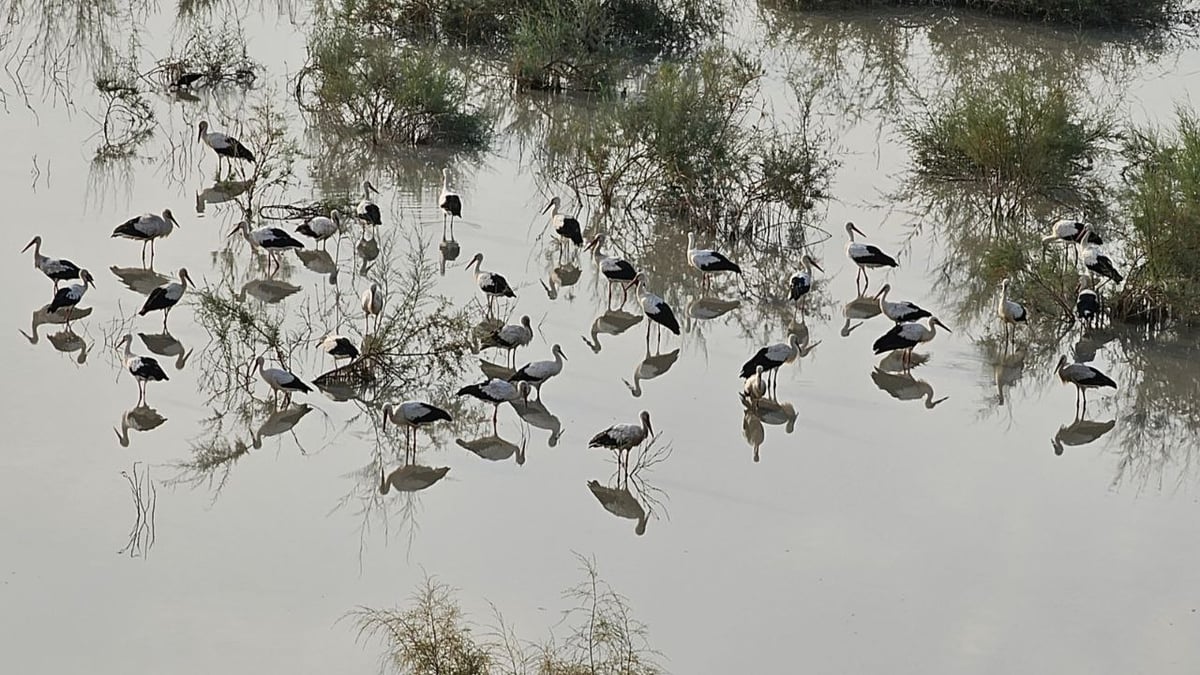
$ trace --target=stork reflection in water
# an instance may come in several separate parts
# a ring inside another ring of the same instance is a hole
[[[901,374],[890,373],[877,367],[871,373],[872,380],[878,388],[888,393],[892,398],[903,401],[912,401],[924,399],[925,408],[931,410],[949,398],[948,396],[934,400],[934,389],[927,381],[914,378],[911,373],[905,372]]]
[[[149,351],[157,355],[175,359],[174,366],[178,371],[183,369],[193,350],[185,348],[180,341],[168,332],[154,334],[138,333],[139,338]]]
[[[681,350],[677,348],[670,352],[651,354],[648,348],[642,361],[635,367],[632,384],[628,381],[622,380],[635,398],[642,396],[642,381],[654,379],[666,374],[678,359]]]
[[[799,414],[791,402],[782,402],[767,398],[752,399],[743,392],[740,396],[743,409],[742,429],[744,437],[753,449],[753,461],[757,463],[760,459],[760,451],[765,439],[764,425],[784,426],[786,435],[793,433]]]
[[[598,335],[603,334],[615,336],[620,335],[643,320],[642,314],[634,314],[618,309],[609,309],[596,317],[591,326],[590,337],[580,336],[594,353],[598,353],[603,349]]]
[[[483,459],[494,462],[505,461],[514,457],[518,466],[524,465],[526,458],[524,445],[518,445],[504,439],[494,433],[491,435],[469,440],[456,439],[456,444]]]
[[[843,337],[847,337],[864,322],[879,315],[882,311],[878,298],[861,294],[844,305],[843,314],[845,321],[839,333]],[[859,323],[851,324],[855,319]]]
[[[121,447],[129,447],[131,441],[129,431],[148,432],[162,425],[167,419],[160,414],[157,410],[143,403],[139,404],[123,413],[118,428],[113,429]]]
[[[444,478],[449,471],[451,467],[443,467],[437,468],[412,464],[406,464],[389,473],[381,469],[381,478],[379,490],[380,495],[386,495],[393,489],[399,492],[415,492],[427,489]]]
[[[49,310],[49,303],[36,310],[32,313],[30,334],[19,329],[20,333],[28,340],[31,345],[36,345],[40,342],[39,328],[43,325],[65,325],[67,318],[65,313],[60,312],[51,314]],[[73,314],[73,319],[81,319],[90,316],[95,308],[90,307],[84,308],[77,307]]]
[[[285,408],[272,412],[251,435],[253,449],[261,449],[263,439],[268,437],[281,435],[292,431],[302,418],[313,410],[312,406],[305,404],[293,405],[289,404]]]
[[[562,434],[562,424],[560,419],[548,410],[541,401],[529,399],[529,383],[521,382],[518,386],[519,396],[509,402],[518,416],[527,424],[532,427],[542,429],[550,432],[548,447],[556,447]]]
[[[1051,444],[1055,455],[1060,456],[1064,453],[1065,446],[1078,447],[1092,443],[1112,430],[1115,426],[1115,419],[1102,422],[1077,418],[1071,424],[1062,426],[1051,440]]]

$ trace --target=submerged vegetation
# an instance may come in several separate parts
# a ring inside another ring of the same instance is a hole
[[[602,580],[592,559],[580,557],[584,579],[563,594],[573,605],[564,614],[565,637],[537,642],[522,641],[496,612],[495,620],[499,624],[486,634],[475,634],[459,605],[453,589],[428,577],[410,600],[409,607],[391,609],[359,608],[346,615],[357,625],[359,640],[376,640],[385,644],[384,667],[395,672],[416,675],[451,673],[463,675],[654,675],[664,671],[655,663],[656,652],[649,647],[647,627],[632,616],[628,601]]]

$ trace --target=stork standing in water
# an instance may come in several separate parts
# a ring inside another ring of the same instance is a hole
[[[847,256],[858,266],[858,274],[856,278],[856,286],[862,293],[869,284],[869,277],[866,270],[871,269],[885,267],[893,268],[898,266],[897,261],[877,247],[871,244],[855,241],[855,235],[866,236],[851,222],[847,222],[845,229],[849,237],[846,249]],[[860,279],[864,282],[860,288]]]
[[[509,381],[493,378],[481,383],[464,386],[456,392],[456,396],[470,396],[494,406],[493,421],[493,434],[496,430],[499,404],[517,399],[520,395],[518,388]]]
[[[632,424],[626,423],[616,424],[596,434],[589,442],[588,447],[592,448],[599,447],[606,448],[618,453],[619,462],[623,453],[627,457],[632,448],[640,445],[654,433],[648,411],[642,410],[640,414],[640,424]]]
[[[649,320],[647,324],[646,340],[647,350],[649,349],[651,326],[653,323],[657,331],[658,342],[661,342],[661,328],[665,327],[678,337],[680,333],[680,326],[672,309],[663,298],[653,293],[647,289],[647,278],[645,273],[639,273],[629,285],[626,290],[636,286],[638,294],[638,301],[645,315]]]
[[[238,159],[254,163],[255,159],[253,153],[235,138],[222,132],[210,131],[207,121],[200,121],[198,127],[198,139],[210,147],[218,156],[218,173],[220,173],[220,159]]]
[[[488,308],[490,313],[495,297],[501,297],[511,298],[516,296],[508,282],[503,276],[497,273],[482,270],[483,254],[478,252],[466,266],[467,270],[475,266],[474,276],[478,286],[488,299]]]
[[[583,246],[582,228],[580,222],[575,216],[559,213],[560,200],[559,196],[553,196],[541,214],[549,212],[551,225],[555,233],[560,237],[559,242],[561,247],[564,241],[579,247]]]
[[[490,338],[493,343],[508,352],[509,361],[515,366],[515,349],[526,346],[532,341],[533,333],[529,315],[523,315],[519,324],[505,325],[491,334]]]
[[[878,300],[880,311],[889,319],[896,323],[911,322],[932,316],[930,312],[909,301],[904,300],[898,301],[888,301],[887,296],[891,288],[890,284],[885,284],[875,296]]]
[[[906,370],[912,366],[912,350],[918,345],[932,340],[936,335],[939,326],[948,332],[953,332],[935,317],[928,317],[928,326],[915,322],[897,324],[889,331],[874,342],[873,350],[876,355],[886,353],[884,352],[903,350],[904,354],[903,361]]]
[[[777,387],[778,368],[786,363],[790,363],[796,359],[800,353],[801,341],[797,334],[792,334],[787,343],[778,343],[761,348],[754,356],[742,365],[740,375],[743,379],[749,378],[758,374],[759,367],[770,376],[772,387]]]
[[[273,265],[277,268],[280,263],[278,252],[294,249],[304,249],[304,245],[283,229],[269,226],[251,230],[249,221],[243,219],[228,236],[230,237],[240,233],[254,245],[268,252],[268,272],[269,274]]]
[[[80,268],[69,260],[63,259],[55,259],[41,254],[42,239],[40,235],[34,237],[21,252],[25,252],[33,247],[33,259],[34,267],[40,271],[46,276],[53,281],[55,290],[57,290],[61,281],[79,278]]]
[[[716,250],[706,249],[696,249],[695,244],[695,237],[693,232],[688,232],[687,257],[690,264],[702,273],[703,285],[706,289],[709,284],[709,275],[724,272],[733,272],[741,276],[742,270],[738,265]]]
[[[760,363],[755,366],[755,372],[750,376],[745,379],[741,397],[743,401],[749,404],[756,404],[758,401],[767,396],[769,388],[766,378],[764,378],[764,366]]]
[[[320,216],[314,217],[307,222],[297,227],[296,232],[313,239],[324,247],[325,241],[339,232],[341,226],[340,213],[336,209],[331,211],[330,217]]]
[[[94,280],[90,273],[85,269],[81,269],[79,275],[80,283],[57,289],[53,298],[47,309],[48,314],[56,314],[58,310],[66,308],[67,312],[65,326],[69,328],[75,307],[81,302],[87,290],[88,286],[95,287]]]
[[[997,315],[1004,324],[1006,345],[1015,337],[1016,323],[1027,323],[1028,313],[1022,305],[1010,299],[1008,289],[1010,280],[1006,278],[1001,282],[1001,292],[996,308]]]
[[[143,242],[142,263],[146,264],[146,250],[148,244],[150,252],[150,265],[153,266],[154,254],[154,243],[156,239],[169,236],[175,227],[180,227],[170,209],[164,209],[160,215],[149,213],[131,218],[114,229],[112,237],[120,237]]]
[[[193,283],[186,269],[182,267],[179,271],[179,281],[166,284],[155,288],[150,294],[138,313],[139,316],[144,316],[153,311],[163,311],[163,331],[167,332],[167,319],[172,308],[178,304],[186,291],[189,283]]]
[[[1077,389],[1076,412],[1080,416],[1086,413],[1086,390],[1090,388],[1110,387],[1116,389],[1117,385],[1110,377],[1094,367],[1078,363],[1069,363],[1067,356],[1062,355],[1055,369],[1062,382],[1074,384]],[[1082,400],[1082,409],[1079,408]]]
[[[799,302],[812,291],[813,284],[813,275],[812,270],[814,267],[819,270],[824,271],[817,262],[817,261],[807,254],[802,257],[803,270],[795,273],[790,277],[789,299],[793,302]]]
[[[1058,219],[1051,226],[1051,233],[1042,237],[1043,245],[1054,242],[1064,242],[1070,244],[1085,243],[1099,245],[1104,243],[1101,237],[1097,234],[1087,225],[1080,221],[1072,219]]]
[[[375,317],[375,324],[376,330],[378,330],[382,312],[384,305],[384,294],[377,283],[372,283],[368,289],[364,291],[361,300],[361,305],[364,312],[365,321],[364,330],[364,337],[370,334],[370,326],[371,316]]]
[[[356,217],[362,221],[372,225],[377,226],[382,224],[381,213],[380,208],[371,199],[372,193],[378,194],[378,191],[369,180],[363,182],[363,199],[357,204],[355,212]]]
[[[540,401],[540,390],[542,385],[553,377],[561,373],[565,358],[560,345],[554,344],[552,348],[553,360],[534,361],[523,366],[508,378],[509,382],[528,382],[536,389],[536,399]]]
[[[310,387],[292,373],[284,369],[263,367],[266,359],[262,356],[257,356],[255,366],[259,371],[261,378],[273,389],[273,396],[277,396],[281,390],[285,395],[285,405],[290,403],[292,394],[296,392],[308,393],[312,391]]]
[[[592,249],[593,257],[601,273],[608,281],[608,299],[607,304],[611,306],[613,284],[619,283],[628,284],[637,276],[637,272],[633,265],[626,260],[606,255],[601,250],[606,240],[606,236],[602,233],[596,235],[584,250]],[[623,290],[622,307],[627,299],[627,287]]]
[[[341,359],[356,359],[360,353],[358,349],[350,339],[344,336],[335,334],[329,334],[315,345],[324,351],[336,360]]]
[[[440,420],[450,421],[452,419],[448,412],[429,403],[418,401],[406,401],[394,406],[390,403],[383,406],[384,421],[383,425],[385,430],[389,419],[394,424],[404,427],[406,439],[406,454],[411,449],[413,458],[416,453],[416,436],[415,432],[419,427],[432,424]]]
[[[131,350],[131,346],[133,338],[132,334],[126,334],[121,340],[117,347],[123,346],[124,365],[138,383],[139,391],[138,405],[144,403],[146,392],[146,384],[151,381],[165,381],[169,379],[157,360],[151,357],[135,355]]]
[[[1077,290],[1076,315],[1089,328],[1101,313],[1101,302],[1097,291],[1091,288],[1092,281],[1089,275],[1080,279]]]
[[[462,210],[462,201],[458,193],[452,190],[449,185],[449,168],[443,168],[442,172],[443,178],[441,190],[439,197],[439,207],[444,212],[443,227],[443,239],[445,239],[446,233],[446,219],[449,218],[450,230],[450,238],[453,239],[453,223],[455,218],[461,218]]]
[[[1080,243],[1077,247],[1079,251],[1079,256],[1085,268],[1095,274],[1120,284],[1124,279],[1109,257],[1105,255],[1096,247],[1092,245]]]

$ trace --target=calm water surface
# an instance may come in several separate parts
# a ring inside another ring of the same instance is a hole
[[[427,572],[461,589],[463,605],[482,622],[492,601],[524,637],[539,638],[559,620],[560,592],[581,578],[574,554],[595,555],[604,578],[627,596],[675,673],[790,672],[1047,672],[1193,673],[1200,662],[1200,581],[1194,436],[1138,427],[1130,387],[1151,377],[1164,392],[1195,390],[1194,339],[1159,348],[1121,337],[1101,345],[1094,362],[1114,375],[1124,392],[1093,397],[1088,417],[1116,423],[1100,440],[1055,454],[1052,440],[1073,422],[1073,390],[1058,385],[1048,366],[1032,364],[998,394],[996,367],[978,341],[995,328],[936,305],[955,296],[932,272],[946,253],[930,235],[909,240],[912,204],[888,202],[909,164],[872,65],[900,35],[904,62],[920,78],[949,77],[990,53],[1054,60],[1081,77],[1080,96],[1097,98],[1135,120],[1165,120],[1200,67],[1200,52],[1188,46],[1126,59],[1109,43],[1018,26],[940,21],[900,30],[898,19],[783,20],[769,13],[735,17],[736,41],[766,49],[769,99],[787,100],[786,64],[830,64],[822,39],[834,41],[844,62],[817,115],[842,163],[822,225],[836,235],[813,249],[828,271],[806,324],[814,350],[779,376],[779,398],[795,407],[795,425],[765,424],[756,463],[753,424],[746,433],[736,370],[760,345],[785,339],[788,313],[743,297],[741,307],[712,321],[687,320],[683,337],[664,339],[664,351],[681,350],[669,372],[629,390],[645,353],[642,324],[589,348],[589,326],[604,309],[603,285],[581,257],[582,279],[551,301],[539,283],[550,274],[539,236],[544,185],[516,142],[502,135],[493,154],[454,169],[467,220],[456,228],[463,252],[436,289],[459,304],[475,301],[473,279],[460,267],[478,250],[517,286],[516,316],[527,312],[541,329],[521,360],[545,358],[558,342],[569,358],[563,375],[545,386],[545,403],[562,425],[554,448],[545,430],[522,427],[510,408],[501,409],[499,436],[525,446],[525,462],[484,460],[455,445],[455,428],[422,435],[421,463],[452,468],[447,479],[416,495],[388,494],[386,523],[358,497],[373,490],[377,433],[354,406],[317,395],[305,399],[315,408],[291,432],[265,438],[212,483],[169,486],[212,413],[199,384],[211,338],[186,305],[173,313],[171,332],[192,354],[181,368],[162,356],[172,381],[150,386],[150,402],[167,421],[120,444],[117,431],[137,392],[110,345],[123,331],[158,333],[160,318],[133,316],[141,302],[108,268],[138,266],[138,245],[107,235],[130,214],[172,207],[183,226],[159,246],[155,268],[169,275],[185,264],[203,285],[221,278],[214,262],[238,213],[225,204],[194,212],[195,193],[211,182],[214,158],[193,139],[200,118],[224,130],[264,99],[287,100],[286,78],[303,66],[305,19],[271,11],[240,18],[269,86],[248,95],[179,103],[153,98],[161,127],[140,158],[107,175],[89,166],[97,128],[89,68],[81,66],[72,107],[35,88],[31,111],[10,95],[2,124],[9,142],[0,165],[9,220],[1,315],[10,326],[0,520],[7,544],[0,571],[0,648],[17,672],[255,672],[374,672],[378,656],[337,619],[356,605],[388,606],[404,600]],[[839,227],[854,219],[876,244],[902,253],[903,267],[886,277],[898,296],[936,307],[956,333],[937,337],[911,383],[875,378],[870,343],[888,328],[879,316],[843,335],[843,305],[856,294]],[[614,518],[588,493],[587,480],[610,481],[614,466],[585,443],[594,432],[649,409],[670,458],[639,476],[659,502],[640,538],[633,521]],[[30,313],[50,299],[47,282],[18,251],[35,233],[45,236],[45,251],[91,268],[98,282],[84,304],[96,309],[75,328],[88,353],[59,353],[50,338],[61,326],[43,326],[30,344]],[[419,231],[436,257],[441,217],[435,206],[437,164],[429,164],[417,193],[388,179],[386,171],[322,178],[346,187],[368,176],[383,190],[384,237],[404,249],[406,228]],[[656,235],[638,256],[679,313],[703,294],[685,262],[686,232]],[[282,303],[291,312],[338,291],[353,299],[364,287],[349,237],[338,247],[339,286],[294,263],[280,275],[302,289]],[[123,472],[144,461],[158,487],[154,545],[140,558],[120,553],[136,514]],[[161,54],[189,29],[160,14],[144,36],[146,53]],[[321,197],[311,157],[297,163],[302,183],[285,200]],[[309,379],[329,367],[313,349],[291,365]],[[262,276],[240,245],[234,252],[238,280]],[[868,107],[858,117],[843,115],[836,106],[856,96]],[[489,433],[482,423],[462,428],[464,440]],[[290,133],[304,140],[304,119],[292,115]],[[717,296],[738,299],[738,287],[726,281]],[[478,380],[473,360],[460,380]],[[795,259],[775,272],[783,284]]]

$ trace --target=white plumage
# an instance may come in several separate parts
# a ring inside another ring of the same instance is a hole
[[[449,216],[450,232],[450,237],[453,238],[453,223],[455,218],[460,218],[462,210],[462,200],[458,193],[452,190],[449,185],[449,169],[444,167],[442,171],[443,177],[441,191],[439,195],[439,208],[444,212],[443,229],[443,238],[445,238],[446,230],[446,220]]]
[[[1022,305],[1009,299],[1008,289],[1010,280],[1006,278],[1001,282],[1001,291],[996,310],[997,315],[1004,324],[1005,328],[1006,339],[1011,337],[1010,331],[1015,332],[1015,323],[1027,321],[1027,312]]]
[[[456,392],[456,396],[466,395],[494,405],[493,428],[495,431],[499,405],[507,401],[515,400],[520,394],[517,387],[509,381],[493,378],[484,382],[465,386]]]
[[[1086,390],[1092,388],[1110,387],[1116,389],[1117,385],[1111,378],[1096,368],[1080,363],[1069,363],[1067,356],[1062,355],[1055,369],[1062,383],[1070,383],[1075,385],[1077,389],[1077,396],[1076,407],[1078,411],[1082,399],[1082,410],[1080,414],[1086,413]]]
[[[1087,244],[1078,244],[1079,256],[1084,266],[1090,271],[1100,276],[1119,283],[1124,279],[1109,257],[1103,254],[1097,247]]]
[[[789,298],[793,301],[798,301],[810,292],[813,286],[813,276],[812,269],[815,268],[823,271],[817,261],[805,253],[802,258],[803,270],[795,273],[790,277]]]
[[[749,377],[745,378],[742,393],[744,401],[750,402],[754,402],[766,396],[768,388],[766,380],[763,376],[764,370],[763,365],[759,364],[755,366],[755,373]]]
[[[55,259],[41,254],[42,239],[40,235],[34,237],[21,252],[33,247],[33,266],[54,282],[54,286],[57,290],[61,281],[79,278],[80,268],[69,260],[63,259]]]
[[[869,279],[866,270],[883,267],[897,267],[898,264],[895,259],[874,245],[855,241],[855,235],[866,236],[851,222],[847,222],[845,229],[848,235],[849,241],[846,246],[846,252],[851,261],[858,267],[858,274],[856,278],[856,286],[861,277],[869,286]]]
[[[307,222],[299,226],[296,231],[300,234],[307,236],[322,244],[327,240],[339,232],[341,223],[340,220],[340,213],[336,210],[332,210],[329,217],[321,216],[314,217]]]
[[[595,236],[585,249],[591,249],[594,261],[601,273],[608,281],[608,303],[611,304],[613,283],[630,283],[637,275],[637,271],[631,263],[623,259],[607,255],[602,251],[602,247],[606,241],[606,234],[600,233]],[[627,298],[627,289],[623,289],[622,306]]]
[[[519,324],[511,324],[503,326],[491,335],[492,342],[497,346],[508,351],[511,358],[515,356],[516,349],[526,346],[532,341],[533,333],[529,315],[523,315]]]
[[[258,356],[254,364],[259,370],[261,379],[271,387],[274,393],[284,392],[288,400],[293,392],[297,391],[306,393],[311,392],[311,388],[292,373],[286,370],[278,368],[264,368],[265,360],[263,356]]]
[[[48,314],[55,314],[61,309],[67,309],[67,314],[65,324],[69,327],[74,314],[74,309],[82,300],[89,286],[95,287],[93,278],[87,270],[83,268],[80,272],[80,283],[57,289],[53,298],[47,309]]]
[[[186,268],[180,268],[179,273],[179,281],[165,284],[154,289],[147,298],[138,314],[142,317],[152,311],[164,311],[163,328],[165,333],[170,310],[177,305],[182,298],[191,280]]]
[[[647,285],[647,274],[639,273],[630,285],[638,287],[638,301],[646,317],[651,320],[647,323],[647,346],[649,343],[651,324],[656,325],[661,339],[661,327],[665,327],[676,335],[680,335],[680,325],[671,307],[662,297],[648,290]]]
[[[341,335],[331,334],[323,338],[317,345],[320,348],[335,359],[353,359],[359,357],[359,350],[349,338]]]
[[[509,378],[510,382],[528,382],[536,389],[536,398],[540,401],[540,388],[548,380],[561,373],[565,358],[560,345],[554,344],[552,348],[553,360],[534,361],[523,366],[519,369]]]
[[[415,454],[416,450],[414,431],[419,427],[431,424],[440,420],[451,421],[451,416],[444,410],[426,402],[409,400],[397,405],[385,404],[383,408],[385,428],[389,420],[394,424],[405,428],[406,440],[411,447],[411,451]]]
[[[363,189],[364,195],[362,200],[357,204],[355,212],[356,216],[361,220],[372,225],[382,225],[380,208],[371,200],[371,196],[374,191],[377,195],[378,191],[369,180],[363,182]]]
[[[553,196],[541,213],[545,214],[549,210],[551,226],[555,233],[561,238],[560,242],[567,241],[577,246],[583,246],[582,227],[576,216],[559,213],[560,201],[559,196]]]
[[[378,330],[379,323],[384,305],[384,295],[377,283],[372,283],[369,288],[365,290],[361,298],[361,306],[364,312],[365,320],[365,334],[369,334],[370,330],[369,327],[371,318],[375,317],[376,330]]]
[[[894,322],[912,322],[924,318],[930,317],[931,313],[912,302],[904,300],[896,301],[888,301],[887,296],[891,289],[890,284],[885,284],[877,295],[880,311],[888,318]]]
[[[639,424],[622,423],[614,425],[596,434],[589,442],[588,447],[602,447],[621,452],[626,452],[644,442],[653,432],[649,412],[641,411]]]
[[[707,284],[709,275],[722,272],[734,272],[740,275],[742,271],[738,265],[716,250],[708,249],[698,249],[695,245],[695,237],[693,232],[688,232],[687,255],[689,264],[703,274],[704,283]]]
[[[873,350],[876,355],[891,351],[904,350],[904,363],[907,369],[911,364],[912,351],[915,346],[932,340],[936,335],[939,326],[947,331],[951,332],[937,317],[928,317],[928,326],[917,323],[898,323],[889,331],[874,342]]]
[[[175,227],[179,226],[170,209],[164,209],[161,214],[147,213],[131,218],[114,229],[111,236],[135,240],[143,242],[142,259],[144,264],[147,244],[150,250],[150,261],[153,265],[154,253],[154,243],[156,239],[169,236]]]
[[[268,270],[272,263],[279,264],[277,253],[291,249],[303,249],[304,245],[293,237],[287,231],[280,228],[267,226],[251,230],[249,221],[242,220],[228,236],[240,233],[255,246],[268,252],[269,259]]]
[[[489,310],[495,297],[515,297],[515,294],[505,277],[497,273],[482,270],[483,254],[478,252],[466,266],[467,270],[475,266],[474,275],[478,287],[488,299]]]
[[[794,361],[800,353],[800,336],[792,334],[787,343],[777,343],[762,348],[749,360],[742,365],[740,376],[744,379],[755,375],[760,366],[766,373],[776,371],[781,365]],[[773,381],[777,382],[777,371],[773,376]]]
[[[222,132],[210,131],[207,121],[200,121],[198,127],[198,139],[206,144],[218,155],[219,163],[221,158],[234,159],[239,159],[251,162],[256,161],[253,153],[235,138]]]
[[[1082,222],[1074,219],[1058,219],[1051,225],[1051,233],[1042,238],[1043,244],[1058,241],[1070,243],[1077,243],[1084,242],[1094,244],[1103,244],[1103,239]]]
[[[124,365],[138,383],[139,389],[139,404],[144,402],[146,384],[151,381],[164,381],[169,379],[159,363],[153,357],[134,355],[131,349],[133,335],[127,334],[122,338],[121,343],[124,347]]]

